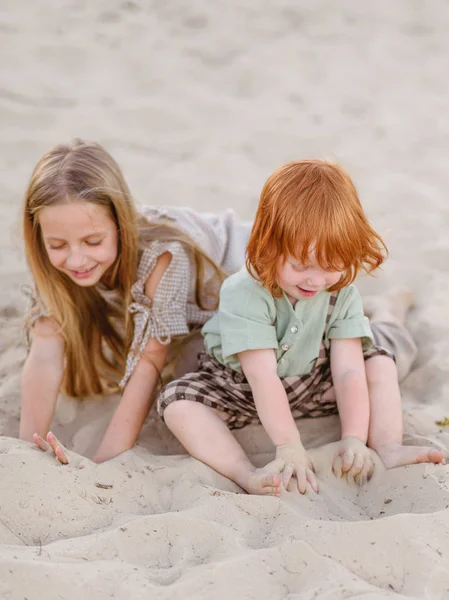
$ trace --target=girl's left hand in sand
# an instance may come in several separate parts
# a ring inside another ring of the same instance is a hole
[[[351,476],[358,485],[362,485],[371,479],[374,469],[374,464],[372,452],[362,441],[354,437],[346,437],[338,443],[333,462],[333,472],[339,478],[346,476]]]
[[[46,437],[46,441],[40,436],[37,433],[33,434],[33,442],[43,451],[49,451],[53,453],[59,462],[65,465],[69,463],[67,452],[59,441],[53,433],[49,432]]]

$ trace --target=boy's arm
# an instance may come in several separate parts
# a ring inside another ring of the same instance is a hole
[[[331,370],[341,424],[341,440],[336,446],[336,450],[333,461],[333,470],[337,478],[349,473],[357,483],[362,484],[371,478],[374,467],[372,454],[366,445],[368,437],[370,410],[369,399],[361,338],[337,338],[331,340]]]
[[[287,395],[277,372],[276,356],[273,349],[247,350],[238,354],[244,375],[247,379],[252,391],[257,411],[262,424],[273,443],[276,446],[292,443],[298,441],[300,437],[288,403]]]
[[[258,415],[264,428],[276,447],[276,457],[286,461],[282,479],[286,489],[293,474],[296,476],[299,493],[306,493],[308,482],[316,493],[318,488],[312,464],[303,445],[289,406],[287,395],[277,372],[277,366],[276,357],[273,349],[257,349],[238,353],[238,357],[245,375],[251,388]]]
[[[333,382],[341,424],[341,438],[351,437],[356,438],[366,444],[368,438],[369,416],[369,399],[361,339],[331,339],[331,370]]]

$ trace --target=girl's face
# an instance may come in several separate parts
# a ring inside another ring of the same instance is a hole
[[[50,262],[55,268],[69,276],[76,284],[82,287],[88,287],[97,284],[106,272],[113,264],[117,257],[118,237],[115,223],[106,207],[88,202],[80,201],[67,204],[55,205],[43,208],[39,214],[39,222],[44,243]]]
[[[298,260],[288,257],[285,259],[281,259],[278,269],[277,278],[277,283],[285,293],[293,305],[299,300],[309,299],[314,297],[320,292],[328,289],[334,285],[341,279],[342,271],[336,271],[326,270],[321,267],[316,260],[312,252],[306,264],[301,264]]]

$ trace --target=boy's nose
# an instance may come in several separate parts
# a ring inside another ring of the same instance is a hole
[[[316,288],[317,289],[323,286],[324,284],[324,276],[318,273],[314,273],[309,276],[306,281],[307,286],[311,287],[312,289]]]

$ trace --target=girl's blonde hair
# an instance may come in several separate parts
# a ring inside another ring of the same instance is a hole
[[[279,168],[270,176],[262,190],[260,201],[247,249],[247,267],[250,273],[254,273],[274,296],[280,296],[282,292],[277,283],[278,262],[290,256],[305,264],[312,249],[321,268],[343,272],[341,279],[330,290],[338,290],[352,283],[361,269],[370,273],[382,264],[388,251],[383,241],[370,225],[364,212],[355,188],[348,174],[339,166],[330,162],[318,160],[304,160],[289,163]]]
[[[168,223],[160,222],[152,223],[137,213],[122,173],[114,159],[99,144],[75,140],[70,144],[56,146],[43,156],[34,170],[26,193],[23,214],[23,224],[26,258],[38,292],[49,313],[57,322],[65,341],[65,368],[62,390],[70,396],[87,396],[117,390],[117,383],[123,375],[127,354],[130,350],[134,329],[132,319],[127,309],[132,300],[131,288],[135,281],[138,262],[146,245],[153,240],[180,241],[192,255],[196,265],[196,301],[202,309],[216,309],[218,298],[215,292],[209,306],[205,305],[208,290],[204,284],[206,270],[213,273],[218,284],[213,290],[217,290],[225,275],[219,267],[182,231]],[[121,302],[108,303],[96,287],[82,288],[52,265],[43,242],[39,221],[39,212],[47,206],[81,201],[102,205],[108,209],[116,225],[118,234],[117,258],[102,280],[107,288],[117,290]]]

